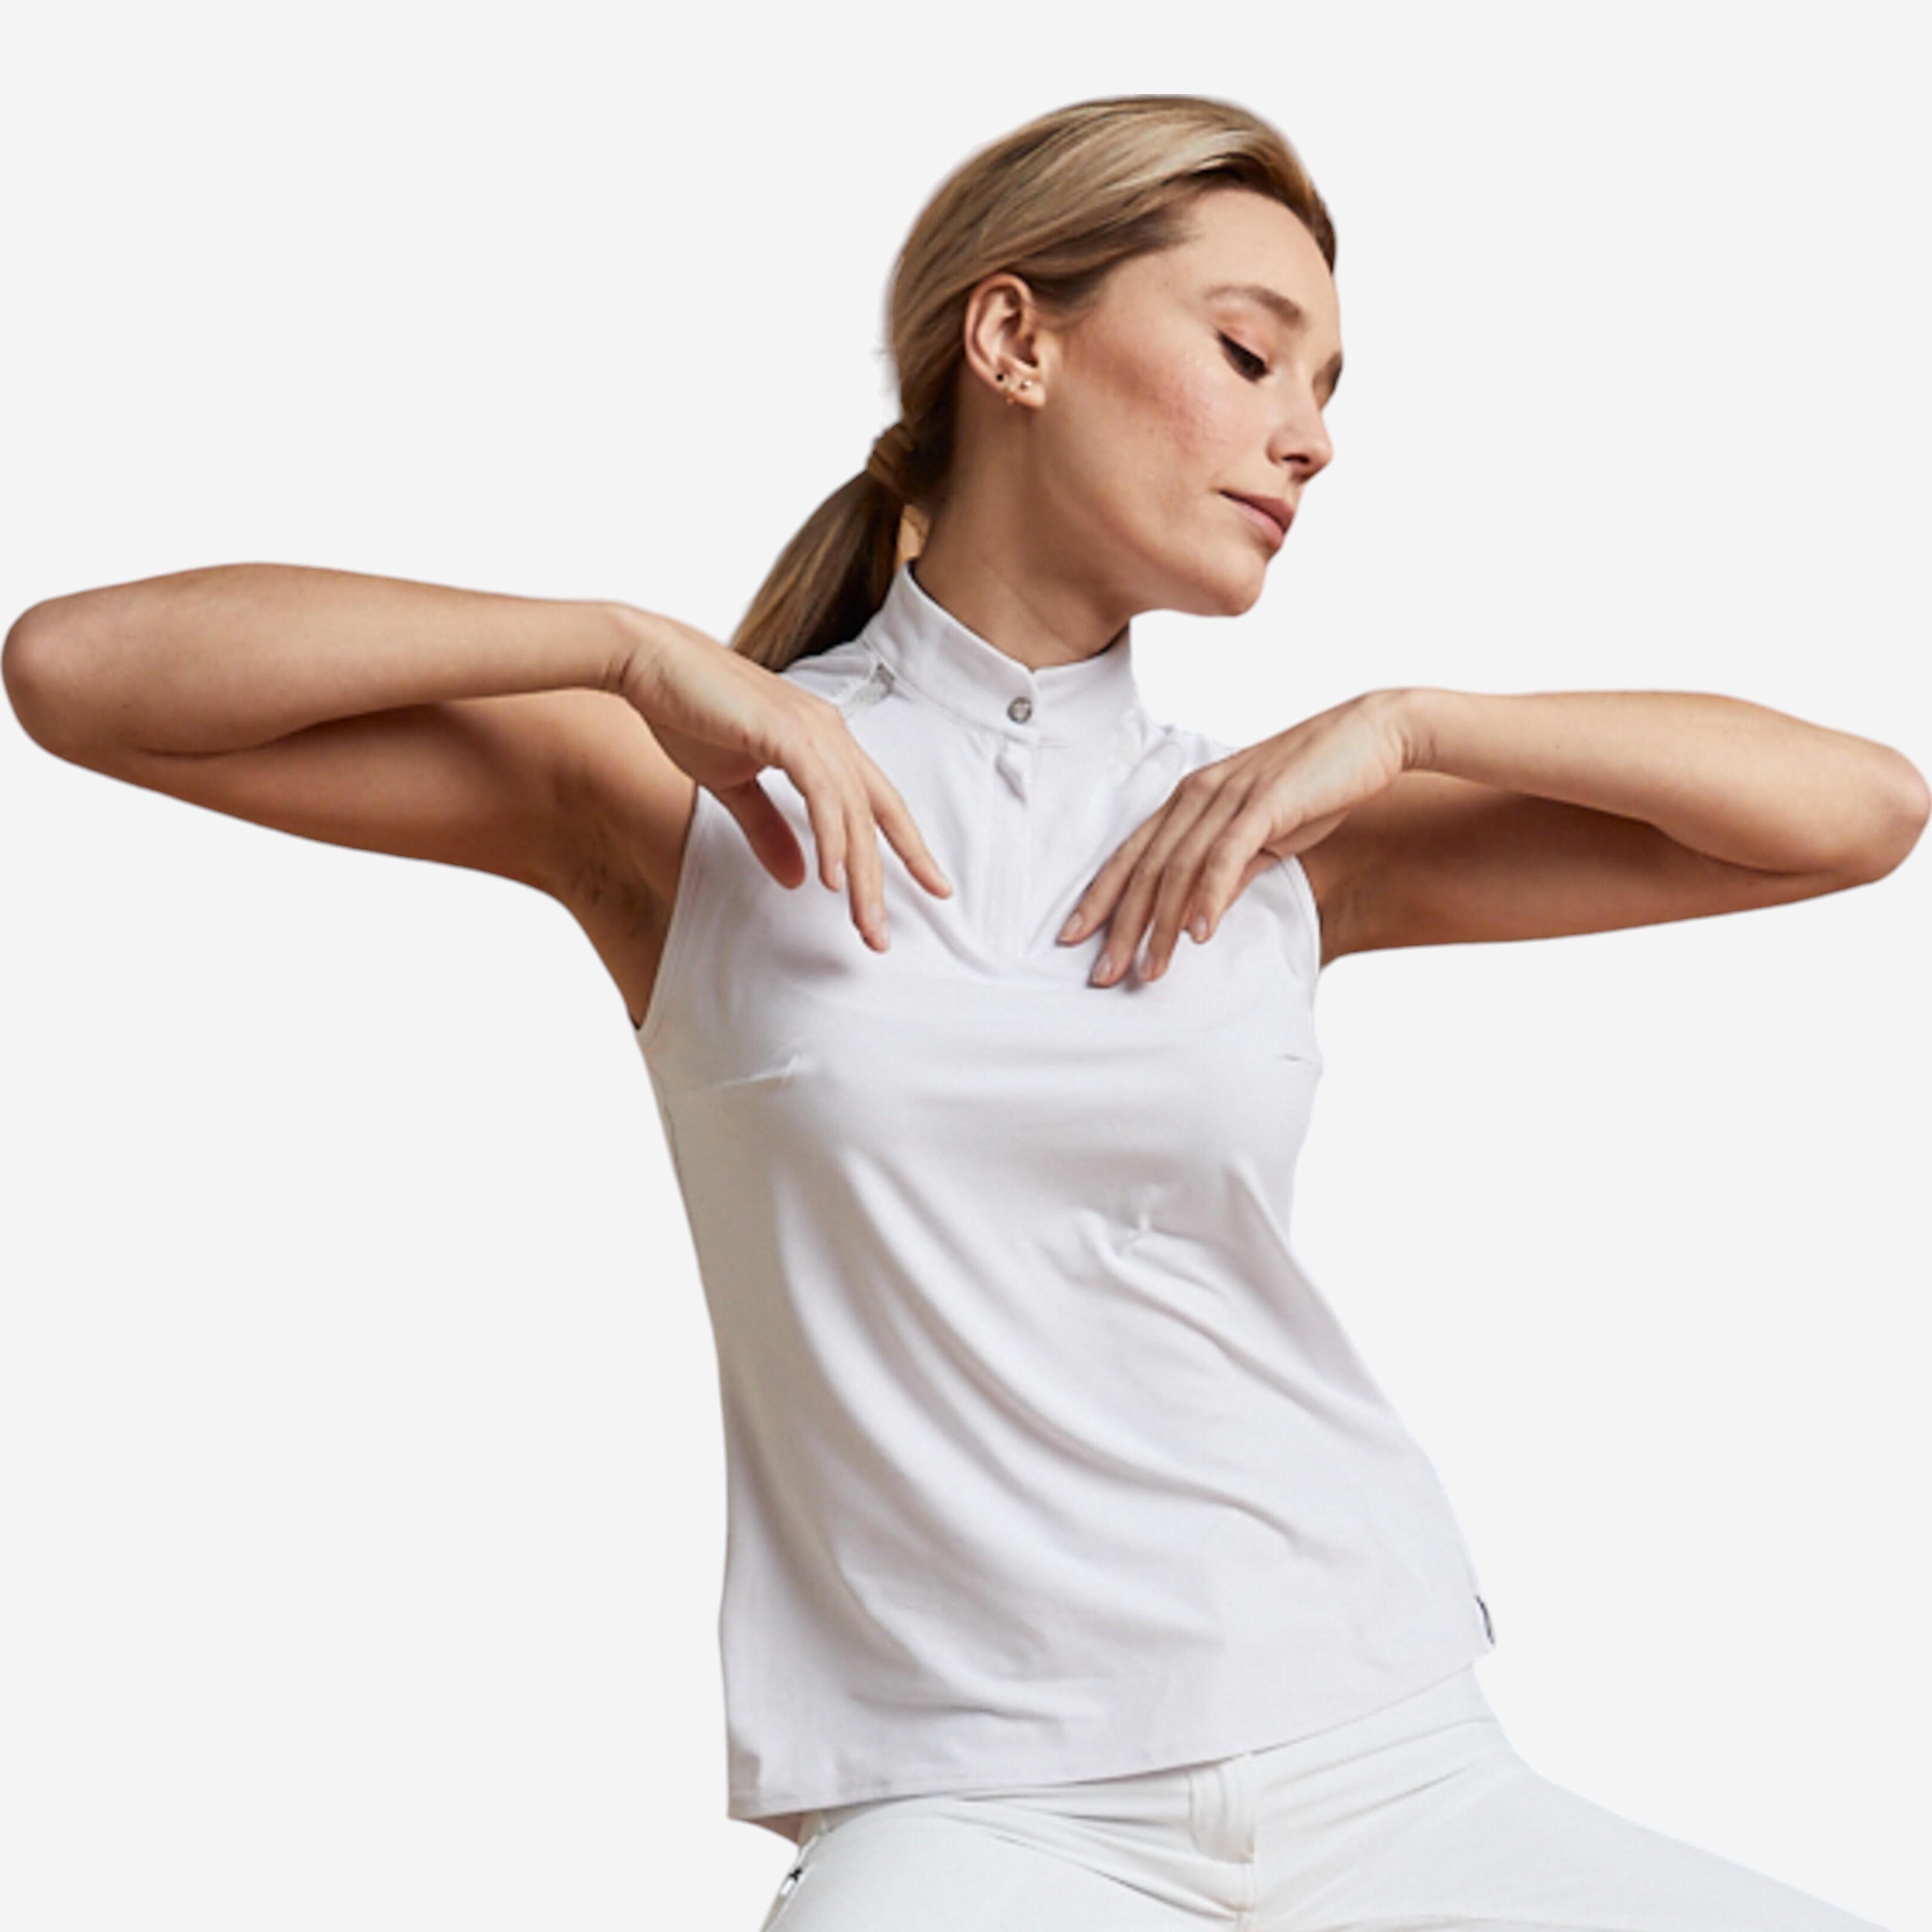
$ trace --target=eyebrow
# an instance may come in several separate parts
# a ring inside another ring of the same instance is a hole
[[[1290,328],[1306,328],[1309,318],[1302,306],[1283,293],[1264,284],[1249,283],[1218,285],[1206,292],[1208,299],[1234,297],[1250,301],[1268,310]],[[1330,398],[1339,385],[1343,367],[1343,357],[1339,351],[1322,373],[1328,380]]]

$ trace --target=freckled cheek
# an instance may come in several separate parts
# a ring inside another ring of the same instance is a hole
[[[1211,371],[1152,367],[1127,358],[1112,386],[1102,384],[1066,455],[1085,488],[1087,503],[1111,523],[1123,521],[1143,538],[1185,544],[1214,512],[1214,493],[1243,472],[1243,422]]]
[[[1189,479],[1196,466],[1180,418],[1164,407],[1149,407],[1142,397],[1140,407],[1096,412],[1070,450],[1065,472],[1074,478],[1079,498],[1089,512],[1111,528],[1132,532],[1138,540],[1173,532],[1174,520],[1194,491]]]
[[[1155,392],[1149,428],[1160,445],[1174,490],[1198,497],[1212,492],[1225,478],[1223,473],[1239,466],[1240,413],[1231,407],[1223,388],[1207,372],[1185,369],[1170,374]]]
[[[1159,476],[1150,495],[1156,502],[1168,540],[1191,548],[1204,535],[1217,529],[1226,513],[1217,496],[1222,488],[1238,485],[1246,467],[1241,461],[1238,437],[1232,434],[1224,407],[1200,388],[1179,388],[1169,394],[1158,433],[1161,456]]]

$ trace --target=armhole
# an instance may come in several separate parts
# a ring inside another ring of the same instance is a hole
[[[1309,983],[1312,986],[1318,978],[1322,964],[1322,935],[1319,907],[1306,870],[1298,855],[1289,854],[1278,862],[1287,874],[1302,914],[1306,940],[1304,958]]]
[[[705,880],[703,854],[706,819],[716,803],[704,784],[694,784],[694,799],[684,839],[676,891],[645,1016],[634,1030],[638,1047],[647,1057],[660,1032],[691,929],[698,916],[693,907]]]

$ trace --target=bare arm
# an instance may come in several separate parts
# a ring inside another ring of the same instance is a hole
[[[1423,688],[1393,694],[1414,750],[1412,766],[1303,856],[1336,954],[1372,948],[1551,937],[1724,914],[1810,898],[1877,880],[1902,862],[1932,814],[1932,794],[1916,766],[1894,748],[1736,698],[1694,692],[1611,692],[1496,695]]]
[[[1165,971],[1184,926],[1204,944],[1227,905],[1274,859],[1298,857],[1317,901],[1324,962],[1370,949],[1551,937],[1714,915],[1815,896],[1878,879],[1903,861],[1932,817],[1932,790],[1912,762],[1893,748],[1738,699],[1702,693],[1622,692],[1489,695],[1414,687],[1366,692],[1196,771],[1108,857],[1060,937],[1069,944],[1103,919],[1109,927],[1094,983],[1118,979],[1147,936],[1143,978]]]
[[[258,747],[323,721],[443,700],[578,687],[614,690],[628,642],[612,604],[527,598],[309,566],[248,562],[191,570],[56,597],[25,612],[8,637],[7,688],[24,724],[38,738],[172,753],[210,754]]]
[[[674,619],[615,602],[538,599],[302,566],[250,564],[188,571],[46,600],[16,620],[4,647],[5,688],[28,734],[70,761],[226,813],[313,838],[493,871],[550,892],[578,916],[628,992],[646,981],[632,942],[659,926],[674,898],[696,781],[701,779],[734,813],[758,859],[788,887],[808,874],[800,844],[758,778],[766,766],[781,766],[807,801],[824,884],[846,891],[867,944],[885,945],[878,834],[882,832],[929,891],[950,891],[895,788],[851,737],[837,707]]]
[[[652,850],[640,862],[647,876],[664,874],[691,788],[619,688],[646,626],[664,621],[615,603],[519,597],[308,566],[252,563],[200,568],[81,592],[36,604],[16,620],[4,643],[4,685],[23,728],[48,751],[92,770],[299,836],[489,870],[560,894],[578,862],[567,804],[596,789],[596,771],[615,774]]]

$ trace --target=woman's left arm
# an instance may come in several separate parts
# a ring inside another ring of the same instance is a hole
[[[1413,769],[1645,821],[1695,853],[1760,872],[1841,876],[1846,883],[1878,878],[1895,867],[1913,846],[1932,809],[1927,782],[1910,760],[1889,746],[1736,698],[1694,692],[1622,691],[1499,695],[1421,688],[1400,692]]]
[[[1334,951],[1558,936],[1740,911],[1820,895],[1876,880],[1897,866],[1915,844],[1932,811],[1932,794],[1916,766],[1893,748],[1732,697],[1690,692],[1620,692],[1495,694],[1422,688],[1393,692],[1406,767],[1394,783],[1350,812],[1330,838],[1303,860],[1334,932]]]
[[[1227,904],[1277,858],[1298,855],[1318,902],[1324,964],[1346,953],[1378,948],[1550,937],[1695,917],[1790,902],[1872,881],[1894,868],[1915,844],[1932,812],[1932,793],[1911,760],[1891,747],[1735,698],[1700,693],[1624,692],[1493,694],[1419,687],[1371,692],[1192,774],[1105,867],[1086,896],[1084,927],[1108,917],[1109,981],[1149,928],[1145,971],[1157,977],[1195,912],[1205,910],[1209,938]]]

